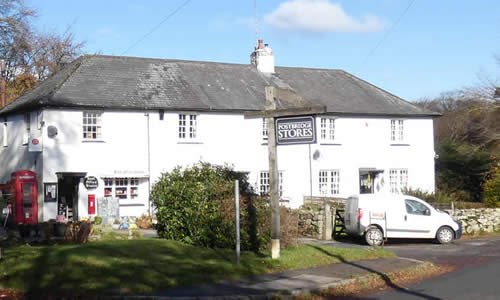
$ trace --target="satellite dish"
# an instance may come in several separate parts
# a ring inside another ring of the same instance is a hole
[[[320,158],[320,154],[319,150],[316,150],[313,154],[313,159],[316,160]]]
[[[55,126],[51,125],[50,124],[47,128],[47,131],[48,137],[52,138],[56,136],[57,136],[58,132],[58,130]]]

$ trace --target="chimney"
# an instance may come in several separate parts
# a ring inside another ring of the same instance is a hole
[[[6,81],[5,77],[6,73],[5,68],[5,61],[1,59],[0,76],[0,108],[2,108],[6,106]]]
[[[251,55],[251,64],[255,65],[258,71],[264,73],[270,74],[275,72],[274,63],[274,56],[271,48],[266,44],[264,45],[262,39],[258,39],[258,44],[255,48]]]

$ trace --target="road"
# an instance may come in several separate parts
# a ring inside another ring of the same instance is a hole
[[[455,271],[436,278],[426,280],[411,286],[407,289],[399,289],[369,296],[363,299],[500,299],[500,236],[486,238],[457,240],[448,245],[439,245],[426,240],[419,241],[409,240],[391,240],[383,248],[395,252],[398,256],[428,261],[438,264],[444,264],[453,266]],[[346,240],[339,242],[329,242],[330,245],[337,247],[367,247],[350,240]]]
[[[439,277],[423,281],[417,284],[411,286],[407,289],[400,289],[374,295],[368,297],[367,299],[381,299],[385,300],[398,299],[494,299],[500,299],[500,258],[497,257],[488,261],[489,262],[466,267]]]

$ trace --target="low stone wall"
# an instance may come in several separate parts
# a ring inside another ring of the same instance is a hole
[[[447,210],[450,214],[454,216],[456,220],[462,222],[463,232],[465,234],[477,234],[481,232],[489,232],[500,231],[500,208],[480,208],[476,209],[463,209]]]
[[[331,240],[332,236],[333,224],[337,207],[338,208],[343,208],[345,200],[340,198],[318,197],[305,197],[303,206],[298,209],[298,224],[299,236],[308,237],[326,240]]]

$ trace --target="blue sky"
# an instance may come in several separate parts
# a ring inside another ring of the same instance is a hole
[[[352,0],[348,1],[326,0],[257,0],[257,8],[259,36],[272,47],[275,54],[276,65],[285,66],[342,69],[408,100],[437,96],[442,92],[480,84],[480,78],[494,80],[500,77],[500,68],[493,55],[500,55],[500,0],[414,0]],[[130,50],[125,51],[187,0],[99,0],[72,1],[64,0],[24,0],[40,13],[34,25],[41,31],[64,32],[69,25],[77,41],[86,41],[85,53],[241,63],[249,63],[249,56],[255,44],[254,0],[220,0],[214,1],[192,0],[151,34]]]

